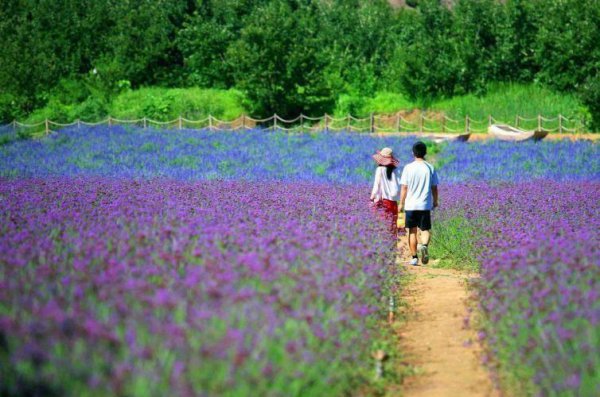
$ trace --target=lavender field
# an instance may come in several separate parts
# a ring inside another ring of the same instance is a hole
[[[238,133],[128,129],[120,128],[69,129],[44,139],[8,141],[0,146],[0,362],[2,395],[144,396],[151,395],[346,395],[382,392],[372,380],[371,351],[389,341],[383,322],[389,297],[398,294],[402,272],[395,262],[394,242],[367,204],[373,166],[370,155],[383,146],[393,147],[403,165],[409,161],[413,137],[381,137],[348,133],[301,135],[261,131]],[[481,310],[480,337],[487,344],[487,362],[501,386],[520,395],[590,396],[600,394],[600,327],[600,144],[566,141],[513,144],[499,142],[429,145],[441,179],[441,207],[436,213],[432,255],[444,265],[481,271],[477,288]]]
[[[476,285],[484,320],[479,336],[489,347],[485,360],[493,368],[498,381],[511,388],[515,395],[563,395],[594,396],[600,391],[600,361],[596,352],[600,351],[600,203],[600,181],[558,182],[541,181],[493,184],[489,182],[455,185],[444,190],[449,205],[441,214],[436,232],[445,242],[435,247],[434,253],[442,255],[467,246],[470,258],[481,266],[481,278]],[[476,240],[466,240],[456,228],[459,223],[463,233],[479,235]]]
[[[377,316],[398,275],[387,234],[362,203],[360,191],[307,184],[253,184],[238,182],[125,181],[92,177],[13,180],[1,180],[0,196],[3,202],[0,250],[2,285],[0,292],[3,344],[11,356],[2,364],[13,381],[3,385],[17,394],[26,384],[44,385],[54,395],[86,395],[95,392],[118,395],[171,395],[310,394],[330,390],[339,395],[361,381],[364,360],[377,332]]]

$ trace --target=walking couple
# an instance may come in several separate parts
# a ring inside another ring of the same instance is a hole
[[[423,142],[419,141],[412,146],[414,161],[404,166],[400,178],[397,171],[400,162],[393,156],[392,148],[384,148],[372,156],[378,166],[375,172],[375,179],[370,198],[374,202],[376,207],[382,210],[391,221],[390,230],[397,237],[397,226],[398,212],[405,212],[405,226],[408,232],[408,242],[412,257],[409,263],[416,266],[420,255],[422,264],[427,264],[429,260],[428,246],[430,240],[431,218],[431,210],[438,206],[438,176],[433,166],[424,160],[428,148]],[[421,243],[417,245],[417,230],[421,231]]]

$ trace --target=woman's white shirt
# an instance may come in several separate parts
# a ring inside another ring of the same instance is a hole
[[[374,196],[376,200],[385,199],[393,201],[398,201],[400,198],[400,179],[397,173],[397,168],[392,171],[391,179],[387,179],[386,167],[382,166],[377,166],[375,173],[375,179],[371,195],[373,198]]]

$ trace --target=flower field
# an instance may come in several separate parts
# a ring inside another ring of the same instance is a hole
[[[381,301],[398,272],[391,266],[395,258],[381,223],[362,205],[361,192],[351,188],[340,189],[303,183],[279,185],[271,183],[260,185],[238,182],[194,182],[109,180],[94,178],[1,180],[0,196],[2,200],[0,252],[2,283],[0,294],[3,343],[10,353],[14,384],[3,385],[16,393],[25,383],[40,382],[56,395],[85,395],[88,388],[105,395],[175,395],[322,394],[326,389],[340,395],[359,379],[376,330],[376,313],[385,307]]]
[[[594,396],[600,391],[600,361],[596,352],[600,351],[600,203],[600,181],[561,182],[543,181],[493,185],[487,182],[457,185],[443,190],[449,206],[440,216],[440,224],[456,225],[458,219],[464,232],[479,235],[477,239],[466,245],[481,265],[481,278],[478,283],[480,304],[485,319],[480,337],[489,346],[488,359],[495,368],[500,381],[514,389],[516,395],[563,395]],[[459,235],[452,227],[445,229],[441,227],[440,234],[450,240]]]
[[[372,379],[371,351],[386,339],[382,324],[389,296],[396,293],[402,273],[394,263],[393,245],[385,227],[366,206],[373,169],[370,155],[383,146],[391,146],[403,164],[409,161],[413,137],[377,137],[363,134],[331,133],[296,135],[258,130],[249,132],[164,131],[101,127],[65,130],[43,139],[6,141],[0,147],[0,369],[9,381],[1,382],[0,394],[12,396],[29,394],[86,396],[207,395],[349,395]],[[501,142],[428,145],[441,179],[441,208],[435,212],[432,256],[445,264],[482,270],[477,286],[482,316],[480,337],[488,347],[488,361],[502,386],[523,395],[595,395],[600,393],[600,326],[600,144],[582,141],[511,144]]]

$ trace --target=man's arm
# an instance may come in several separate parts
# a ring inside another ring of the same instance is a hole
[[[401,185],[401,193],[399,206],[399,210],[402,211],[404,210],[405,201],[407,196],[408,186],[406,185]]]
[[[437,185],[433,185],[435,186],[432,186],[433,204],[433,208],[434,208],[438,207],[438,189]]]

